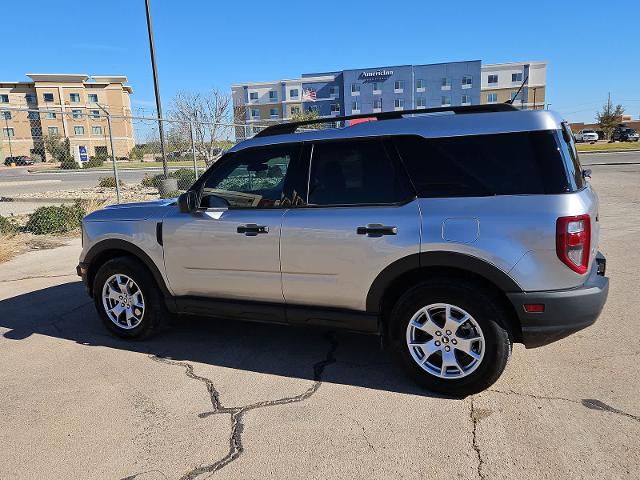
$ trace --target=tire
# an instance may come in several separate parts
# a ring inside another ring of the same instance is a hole
[[[149,337],[161,327],[168,316],[168,312],[159,289],[152,275],[143,263],[135,258],[127,256],[113,258],[104,263],[96,273],[93,284],[93,296],[95,306],[105,327],[118,337],[130,339],[141,339]],[[119,286],[117,278],[124,284]],[[107,307],[113,307],[110,313]]]
[[[415,382],[429,390],[457,397],[478,393],[493,384],[503,372],[510,356],[512,343],[507,328],[506,313],[494,296],[478,285],[463,279],[450,279],[442,278],[423,282],[408,290],[396,303],[391,313],[390,324],[391,341],[395,357]],[[449,330],[444,323],[447,306],[455,326]],[[442,369],[445,355],[449,365]],[[429,312],[431,320],[427,320],[424,310]],[[469,355],[463,351],[465,345]]]

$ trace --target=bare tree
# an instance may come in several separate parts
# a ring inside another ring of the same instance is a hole
[[[175,121],[170,128],[174,131],[174,135],[184,138],[190,138],[190,125],[193,125],[196,154],[209,166],[218,159],[224,148],[228,147],[230,138],[232,118],[232,97],[216,89],[212,89],[206,94],[194,92],[179,92],[172,100],[170,119]]]

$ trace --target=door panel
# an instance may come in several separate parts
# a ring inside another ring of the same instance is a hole
[[[296,208],[286,211],[283,220],[281,236],[281,258],[283,293],[287,303],[351,309],[365,311],[366,299],[370,286],[381,271],[394,261],[409,255],[419,253],[420,239],[420,219],[418,201],[414,200],[402,206],[377,206]],[[358,227],[380,225],[397,228],[396,234],[357,233]]]
[[[275,302],[283,302],[280,274],[279,241],[281,222],[284,209],[208,209],[189,214],[177,212],[165,217],[163,225],[165,264],[168,280],[175,295],[181,296],[188,295]],[[255,233],[253,226],[264,227],[269,232]]]

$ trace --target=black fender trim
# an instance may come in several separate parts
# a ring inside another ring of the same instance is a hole
[[[494,265],[476,257],[469,255],[454,252],[438,251],[431,251],[411,255],[402,258],[389,265],[376,277],[369,290],[366,301],[367,312],[374,313],[380,313],[383,297],[389,286],[397,279],[404,274],[421,268],[432,267],[447,267],[469,272],[481,276],[495,285],[504,292],[522,292],[520,286],[504,272]]]
[[[88,267],[87,281],[90,292],[92,288],[91,284],[98,266],[94,264],[95,260],[100,258],[105,252],[112,251],[124,251],[138,258],[151,272],[165,299],[169,299],[173,297],[167,286],[161,273],[154,261],[139,247],[127,241],[119,239],[108,239],[96,243],[87,253],[83,261]]]

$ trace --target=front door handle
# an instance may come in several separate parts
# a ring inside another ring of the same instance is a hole
[[[372,237],[378,237],[384,235],[397,235],[397,226],[387,226],[380,224],[369,224],[365,227],[357,227],[356,233],[360,235],[366,235]]]
[[[247,224],[245,225],[241,225],[237,227],[237,233],[241,233],[247,236],[255,236],[259,234],[267,234],[269,230],[267,226],[263,225],[251,224]]]

